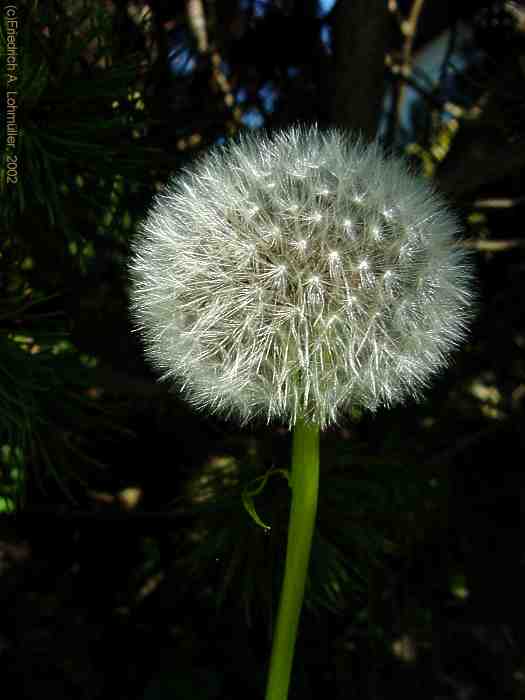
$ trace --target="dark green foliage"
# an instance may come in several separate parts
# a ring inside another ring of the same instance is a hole
[[[162,168],[162,152],[143,139],[148,116],[144,102],[137,91],[141,69],[147,59],[146,55],[134,54],[121,58],[115,54],[112,38],[111,16],[101,8],[72,3],[51,11],[34,3],[20,19],[21,30],[18,36],[20,61],[17,91],[20,96],[17,113],[19,130],[18,155],[21,170],[18,182],[7,200],[7,224],[9,229],[20,224],[20,217],[34,217],[35,210],[40,212],[39,229],[57,228],[72,240],[91,240],[104,220],[104,214],[114,211],[115,200],[122,190],[118,185],[125,177],[127,182],[152,184],[155,163]],[[82,218],[89,211],[88,221]]]
[[[109,436],[124,432],[124,427],[117,425],[108,408],[95,401],[91,368],[96,360],[78,352],[68,339],[63,320],[56,312],[38,312],[46,304],[57,300],[50,298],[31,303],[27,296],[10,308],[6,307],[0,315],[0,322],[6,326],[0,330],[0,441],[6,473],[6,483],[0,483],[0,493],[4,507],[8,509],[16,504],[23,508],[27,500],[26,488],[29,480],[45,489],[45,483],[50,476],[69,501],[74,501],[69,485],[71,481],[87,486],[85,479],[94,466],[102,467],[104,456],[92,452],[89,443],[95,433],[104,432]]]

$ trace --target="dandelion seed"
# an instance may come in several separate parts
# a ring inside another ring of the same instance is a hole
[[[343,227],[345,232],[349,239],[350,238],[354,238],[355,236],[355,230],[353,222],[349,219],[343,219]]]

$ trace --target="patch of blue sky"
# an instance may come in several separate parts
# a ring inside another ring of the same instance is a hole
[[[168,58],[170,69],[175,73],[179,75],[186,75],[192,72],[195,67],[196,61],[189,48],[182,46],[178,46],[172,49],[168,52]]]
[[[264,119],[262,115],[258,109],[253,107],[245,111],[241,119],[242,123],[249,128],[254,129],[261,128],[264,124]]]
[[[255,17],[263,17],[267,12],[271,3],[267,0],[248,0],[241,0],[240,5],[241,10],[245,11],[249,11],[253,10]],[[326,15],[331,11],[337,0],[319,0],[317,13],[320,18]]]
[[[249,0],[241,0],[240,7],[242,11],[251,11],[253,7],[253,13],[255,17],[262,17],[266,15],[271,4],[268,0]],[[317,16],[322,18],[328,14],[333,8],[337,0],[319,0],[318,3]]]
[[[243,103],[246,101],[247,97],[247,92],[245,88],[241,87],[236,91],[235,95],[237,104],[238,103]]]
[[[318,5],[318,16],[323,17],[329,13],[333,8],[335,4],[336,0],[319,0]]]
[[[412,73],[415,81],[426,91],[433,91],[440,82],[442,75],[442,67],[448,51],[450,39],[450,30],[447,30],[425,46],[414,56]],[[417,90],[407,85],[400,111],[400,121],[399,125],[402,131],[411,137],[411,114],[415,103],[419,100],[423,99]],[[463,45],[471,39],[471,30],[466,24],[458,23],[456,30],[455,51],[449,59],[449,70],[462,70],[465,65],[465,60],[462,52],[458,50]],[[384,135],[391,108],[392,94],[388,89],[383,106],[383,116],[379,128],[380,135]],[[448,92],[453,89],[449,81],[444,81]],[[445,112],[442,117],[446,121],[452,117]],[[450,95],[441,95],[445,99]]]
[[[332,33],[331,26],[325,22],[321,27],[320,37],[323,44],[330,54],[332,50]]]
[[[275,84],[272,81],[268,81],[260,88],[259,93],[265,110],[270,112],[273,111],[278,96]]]
[[[266,15],[269,8],[271,4],[269,0],[249,0],[241,0],[240,5],[241,11],[246,12],[253,12],[254,17],[262,17]]]

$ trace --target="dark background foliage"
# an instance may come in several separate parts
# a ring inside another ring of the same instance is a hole
[[[291,691],[291,698],[433,698],[437,700],[525,699],[523,496],[525,363],[523,222],[525,147],[525,6],[520,2],[392,0],[227,0],[17,1],[18,183],[8,183],[3,164],[0,269],[0,672],[5,697],[203,699],[262,696],[283,561],[289,500],[287,480],[273,474],[254,504],[260,517],[273,526],[267,535],[243,509],[242,490],[269,469],[288,466],[290,438],[283,428],[258,425],[245,429],[192,412],[178,396],[156,382],[128,322],[126,262],[134,229],[160,185],[205,148],[244,129],[273,128],[299,121],[359,130],[405,156],[446,193],[465,220],[465,245],[472,249],[479,276],[479,312],[468,343],[455,355],[453,367],[435,382],[425,402],[369,416],[356,411],[346,424],[323,434],[319,515]]]

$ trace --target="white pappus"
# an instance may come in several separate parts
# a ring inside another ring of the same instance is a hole
[[[158,195],[133,243],[130,265],[132,313],[136,330],[142,334],[148,358],[159,371],[182,390],[195,407],[237,417],[243,422],[256,416],[282,421],[292,427],[299,417],[325,428],[355,405],[372,410],[419,397],[431,377],[446,365],[450,351],[464,339],[473,308],[473,272],[467,253],[457,244],[458,219],[428,182],[409,173],[403,160],[384,156],[377,142],[369,145],[337,129],[323,131],[315,127],[293,127],[271,135],[256,133],[214,148],[179,175]]]

